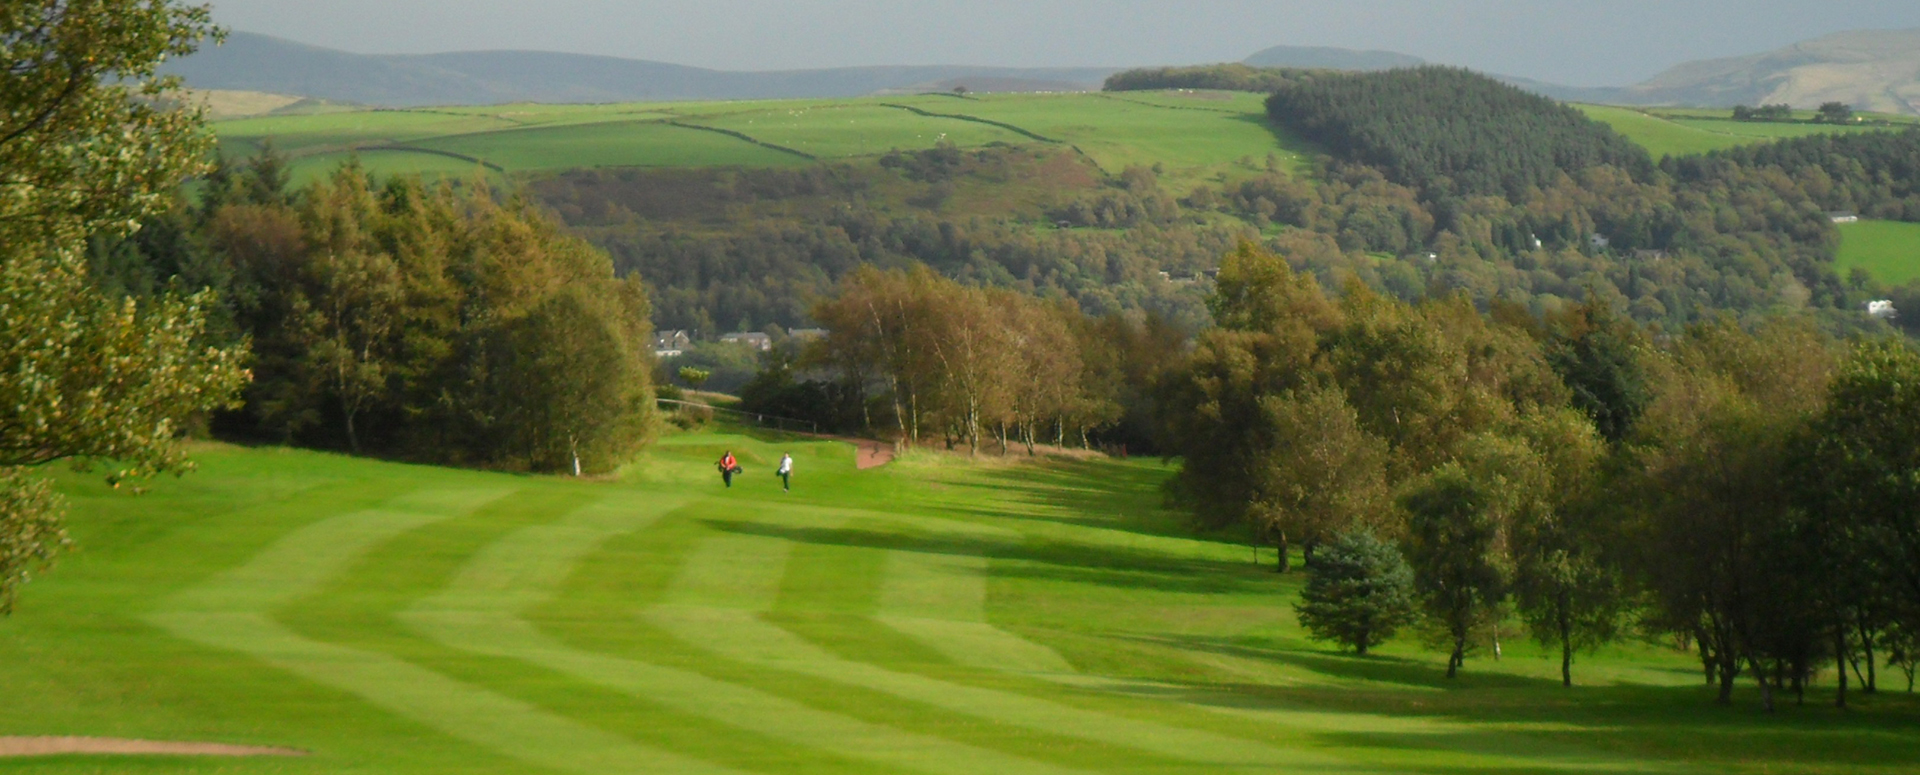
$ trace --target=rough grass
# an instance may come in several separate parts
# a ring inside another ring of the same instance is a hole
[[[0,628],[1,735],[80,734],[300,746],[314,756],[270,761],[70,756],[0,761],[0,773],[185,772],[256,773],[1001,773],[1642,772],[1895,773],[1920,758],[1920,704],[1901,692],[1858,697],[1854,712],[1831,711],[1825,688],[1769,717],[1744,688],[1734,708],[1715,708],[1689,655],[1646,645],[1621,645],[1579,661],[1573,691],[1557,686],[1557,661],[1512,638],[1500,663],[1477,654],[1457,682],[1443,679],[1443,657],[1408,636],[1363,659],[1305,640],[1287,606],[1302,579],[1252,566],[1247,546],[1193,537],[1158,501],[1168,468],[1153,460],[980,465],[920,452],[886,468],[855,472],[851,446],[704,432],[670,436],[615,480],[594,482],[445,470],[278,449],[198,448],[201,471],[135,496],[62,471],[80,551],[26,590],[19,611]],[[709,462],[731,448],[747,470],[724,490]],[[799,462],[793,494],[781,493],[771,465],[786,450]]]
[[[1864,268],[1878,281],[1889,284],[1901,284],[1920,277],[1920,224],[1901,222],[1864,220],[1856,223],[1838,225],[1842,240],[1835,267],[1843,276],[1853,268]]]

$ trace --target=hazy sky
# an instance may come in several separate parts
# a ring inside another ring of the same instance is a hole
[[[1754,53],[1838,30],[1920,27],[1920,0],[1345,0],[1310,2],[1287,0],[658,0],[212,0],[217,21],[228,26],[361,53],[412,53],[511,48],[601,54],[735,70],[887,64],[953,64],[1031,66],[1126,66],[1234,61],[1270,45],[1314,45],[1394,50],[1439,62],[1574,85],[1625,85],[1686,60]]]

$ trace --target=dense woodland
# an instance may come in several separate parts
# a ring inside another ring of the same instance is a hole
[[[534,181],[529,191],[581,234],[609,252],[619,270],[638,274],[653,288],[656,325],[663,329],[690,329],[709,339],[721,332],[809,326],[811,304],[859,266],[905,269],[921,265],[967,283],[1071,300],[1093,313],[1153,311],[1193,329],[1205,323],[1200,290],[1161,278],[1160,271],[1192,279],[1238,241],[1256,236],[1248,224],[1237,220],[1196,220],[1147,168],[1134,168],[1109,181],[1079,156],[1049,149],[991,148],[967,151],[946,147],[894,154],[872,163],[825,164],[802,170],[589,170]]]
[[[1521,201],[1529,189],[1550,186],[1557,175],[1608,165],[1644,181],[1653,166],[1645,151],[1604,125],[1589,119],[1577,109],[1463,69],[1424,67],[1363,74],[1328,73],[1278,89],[1267,101],[1269,118],[1324,146],[1344,160],[1374,166],[1399,183],[1415,187],[1434,199],[1493,195]]]

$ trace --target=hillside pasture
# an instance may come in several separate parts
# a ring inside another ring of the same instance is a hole
[[[1665,156],[1692,155],[1783,139],[1815,135],[1890,130],[1883,126],[1842,126],[1795,122],[1762,122],[1734,121],[1723,111],[1676,109],[1646,109],[1582,104],[1576,106],[1591,118],[1608,124],[1616,131],[1645,148],[1656,160]]]
[[[1454,682],[1413,633],[1362,659],[1305,639],[1288,606],[1302,583],[1236,541],[1195,538],[1158,497],[1169,468],[1158,461],[979,462],[915,452],[884,468],[856,472],[851,445],[706,432],[672,435],[614,480],[588,482],[420,467],[291,450],[199,446],[199,473],[155,482],[140,496],[62,471],[80,550],[26,590],[19,609],[0,629],[1,735],[88,735],[292,746],[312,753],[298,758],[207,760],[89,755],[0,760],[0,772],[44,775],[131,771],[179,773],[924,773],[935,775],[1122,773],[1894,773],[1920,758],[1919,703],[1901,691],[1856,696],[1852,712],[1831,710],[1824,688],[1769,717],[1744,685],[1733,708],[1714,707],[1691,654],[1629,643],[1580,659],[1571,691],[1557,685],[1558,661],[1513,635],[1500,662],[1478,652]],[[709,462],[729,449],[747,472],[725,490]],[[770,465],[787,451],[799,461],[793,493],[780,492]]]
[[[1920,224],[1890,221],[1863,220],[1855,223],[1837,225],[1842,237],[1835,268],[1844,276],[1855,267],[1865,269],[1878,281],[1888,284],[1902,284],[1920,277]]]
[[[417,175],[433,179],[472,179],[475,175],[497,180],[499,172],[475,160],[421,149],[372,148],[356,150],[306,154],[293,159],[288,168],[291,185],[301,187],[332,174],[343,164],[351,160],[385,175]]]
[[[307,168],[336,161],[357,148],[415,148],[469,156],[512,174],[596,167],[722,166],[778,167],[823,160],[872,158],[894,150],[924,150],[944,141],[966,149],[994,144],[1045,145],[1077,149],[1111,175],[1133,165],[1160,165],[1171,184],[1246,175],[1264,167],[1271,153],[1288,169],[1304,169],[1313,150],[1267,125],[1258,94],[1198,95],[1142,92],[1119,97],[1093,93],[994,95],[959,98],[948,95],[902,95],[843,100],[470,106],[246,118],[212,124],[228,157],[252,156],[268,141]],[[436,172],[419,160],[367,155],[364,160],[374,172]]]
[[[513,172],[559,170],[584,167],[735,166],[770,167],[807,163],[807,159],[718,133],[653,121],[620,121],[604,123],[572,124],[439,137],[417,143],[421,147],[447,151],[485,160]]]
[[[945,141],[967,149],[992,143],[1021,144],[1029,139],[1005,128],[955,119],[924,116],[894,106],[870,104],[800,106],[687,118],[688,123],[738,132],[765,142],[798,150],[827,160],[879,155],[895,149],[922,149]]]

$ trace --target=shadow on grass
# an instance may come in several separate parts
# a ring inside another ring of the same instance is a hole
[[[977,478],[945,477],[940,482],[946,487],[992,495],[992,500],[1009,501],[1028,508],[1020,509],[976,507],[946,503],[932,504],[928,508],[954,514],[1016,518],[1158,537],[1203,540],[1220,540],[1197,534],[1181,514],[1165,508],[1162,487],[1173,469],[1103,460],[1071,461],[1056,460],[981,472]]]
[[[1122,589],[1150,589],[1175,592],[1216,594],[1271,591],[1271,587],[1244,574],[1228,572],[1229,568],[1245,568],[1218,562],[1172,559],[1162,555],[1115,547],[1090,547],[1069,543],[1030,543],[1018,538],[965,537],[948,535],[919,535],[853,528],[823,528],[776,525],[745,521],[710,519],[701,521],[708,527],[722,532],[779,538],[800,543],[872,549],[975,556],[1026,563],[1019,565],[995,565],[989,567],[989,576],[1073,582]]]
[[[1705,766],[1710,772],[1752,768],[1758,762],[1770,771],[1833,771],[1835,765],[1887,772],[1909,771],[1920,754],[1920,697],[1889,694],[1854,696],[1854,711],[1833,709],[1831,689],[1809,691],[1805,706],[1785,697],[1776,714],[1760,710],[1757,690],[1744,686],[1731,706],[1716,705],[1711,688],[1631,685],[1562,687],[1554,680],[1467,669],[1458,679],[1448,680],[1437,665],[1400,658],[1260,647],[1211,638],[1129,636],[1132,640],[1292,665],[1334,678],[1374,682],[1341,687],[1232,684],[1197,687],[1185,694],[1162,687],[1153,695],[1200,705],[1424,719],[1442,724],[1427,730],[1366,729],[1368,721],[1355,717],[1352,727],[1311,733],[1329,746],[1433,754],[1434,761],[1412,767],[1418,772],[1483,772],[1490,766],[1505,772],[1642,772]],[[1507,761],[1447,763],[1446,755],[1485,756]]]

